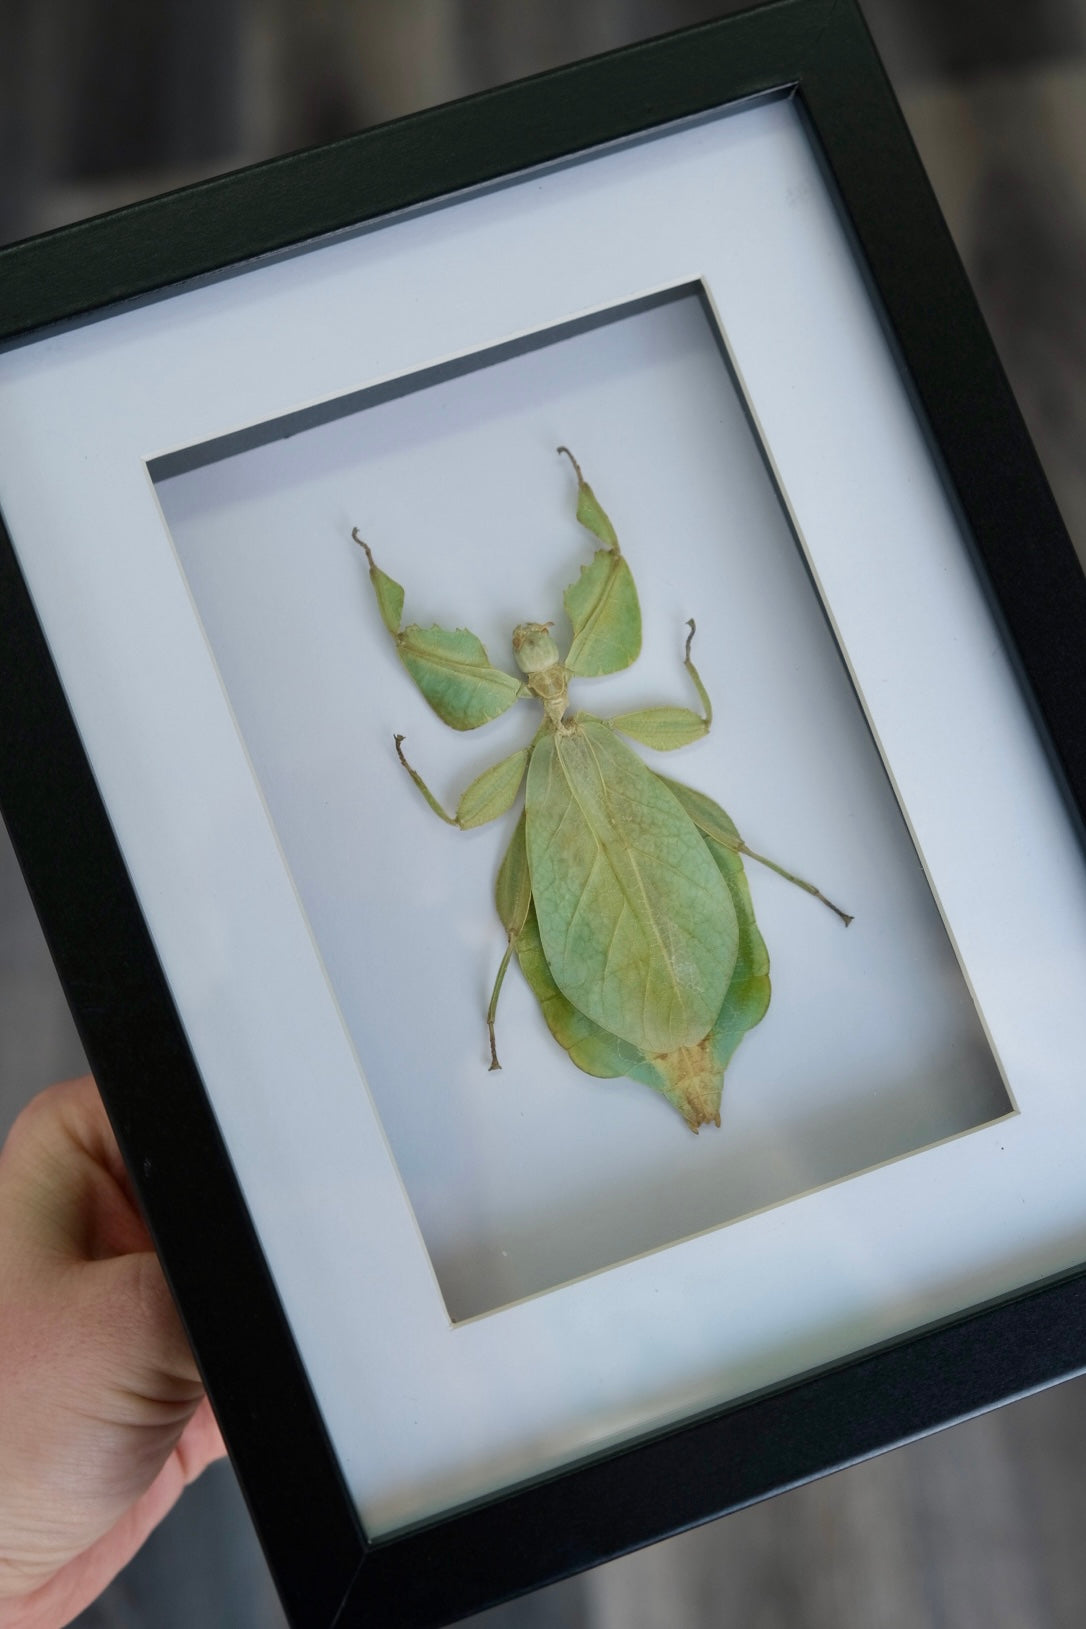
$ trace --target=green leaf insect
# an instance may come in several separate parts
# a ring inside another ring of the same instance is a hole
[[[563,596],[573,637],[563,660],[549,623],[523,622],[511,634],[519,678],[492,666],[481,640],[468,630],[402,625],[404,590],[378,566],[359,533],[381,617],[418,689],[443,722],[458,730],[475,730],[523,699],[542,704],[543,719],[531,743],[478,775],[450,815],[404,756],[402,735],[394,737],[399,760],[431,808],[443,821],[467,830],[506,814],[525,783],[524,806],[497,874],[496,906],[508,940],[487,1011],[492,1069],[498,1069],[495,1023],[500,991],[514,953],[554,1038],[582,1071],[597,1077],[629,1077],[661,1092],[695,1133],[703,1123],[719,1124],[724,1073],[743,1036],[763,1019],[770,1000],[769,959],[755,919],[742,857],[764,864],[823,902],[847,924],[850,917],[809,884],[747,847],[729,816],[711,798],[649,769],[622,737],[657,750],[682,748],[709,733],[712,705],[690,654],[696,625],[690,620],[683,662],[703,711],[667,705],[640,709],[607,719],[568,710],[569,681],[614,673],[632,665],[641,650],[641,620],[637,589],[613,527],[569,450],[562,447],[578,480],[576,517],[601,545]]]

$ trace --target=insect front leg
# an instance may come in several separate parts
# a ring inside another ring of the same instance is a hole
[[[672,750],[689,744],[705,736],[711,727],[713,713],[711,700],[691,656],[691,647],[696,628],[694,619],[688,621],[689,632],[686,640],[683,663],[697,692],[704,712],[700,715],[689,709],[669,706],[643,709],[620,715],[609,721],[612,728],[642,744],[658,750]]]
[[[365,554],[379,613],[397,648],[399,657],[430,706],[447,725],[460,731],[473,730],[503,714],[516,700],[531,694],[519,680],[490,664],[485,647],[476,635],[464,628],[449,630],[433,625],[426,629],[415,623],[403,628],[404,588],[377,566],[371,549],[355,528],[351,535]]]
[[[708,733],[712,723],[713,712],[711,700],[691,656],[691,648],[696,629],[695,619],[690,618],[687,625],[689,629],[684,650],[684,665],[694,685],[703,708],[704,733]]]
[[[396,751],[400,761],[434,812],[445,822],[465,830],[484,824],[500,816],[510,808],[516,797],[523,779],[529,756],[529,748],[521,749],[483,772],[470,784],[461,797],[454,815],[449,814],[406,758],[402,750],[403,734],[394,736]]]
[[[568,673],[584,677],[600,676],[628,668],[640,652],[642,632],[640,607],[636,588],[613,526],[568,448],[557,449],[568,457],[576,475],[578,486],[576,519],[604,545],[564,593],[564,604],[574,635],[564,664]]]

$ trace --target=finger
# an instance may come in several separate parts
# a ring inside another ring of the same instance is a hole
[[[88,1076],[56,1085],[37,1095],[17,1119],[0,1158],[0,1215],[19,1232],[21,1249],[73,1261],[150,1248],[150,1237],[135,1203],[116,1141],[93,1080]]]
[[[140,1252],[85,1264],[77,1274],[79,1307],[77,1319],[84,1351],[84,1368],[90,1385],[104,1384],[118,1393],[121,1405],[129,1410],[125,1423],[164,1423],[170,1418],[185,1419],[202,1394],[202,1382],[177,1310],[157,1257],[151,1252]]]

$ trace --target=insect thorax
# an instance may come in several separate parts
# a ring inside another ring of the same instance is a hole
[[[527,688],[543,702],[548,723],[555,728],[560,724],[567,705],[569,674],[560,659],[558,649],[549,632],[550,624],[522,623],[515,629],[512,638],[513,651],[518,665],[524,674]]]
[[[528,676],[526,681],[529,688],[543,703],[547,724],[559,733],[565,733],[563,722],[567,706],[569,675],[560,663],[549,668]]]

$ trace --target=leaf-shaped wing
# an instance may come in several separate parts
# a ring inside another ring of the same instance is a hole
[[[736,962],[720,1012],[707,1040],[700,1048],[684,1048],[652,1063],[638,1049],[608,1033],[577,1010],[556,986],[543,951],[533,906],[520,914],[523,927],[516,941],[518,961],[553,1036],[583,1072],[599,1077],[625,1076],[657,1090],[691,1123],[705,1123],[718,1115],[724,1073],[743,1037],[764,1018],[770,999],[769,961],[765,946],[757,926],[742,861],[736,853],[706,839],[706,845],[728,887],[736,913],[739,933]],[[513,842],[524,846],[524,818],[522,814]],[[691,1085],[698,1087],[698,1109],[691,1110]],[[511,900],[502,916],[514,914]]]
[[[725,1068],[742,1038],[765,1015],[770,999],[769,964],[768,954],[756,922],[746,874],[741,855],[742,839],[730,816],[708,795],[667,778],[660,777],[702,833],[706,846],[729,887],[740,930],[739,951],[728,994],[712,1034],[712,1054],[721,1068]]]
[[[627,1075],[644,1062],[643,1054],[634,1046],[608,1033],[572,1005],[555,984],[543,951],[534,904],[516,941],[516,953],[524,976],[539,1001],[544,1018],[552,1034],[578,1067],[588,1074],[607,1078]]]
[[[640,1052],[605,1032],[573,1007],[554,982],[542,948],[531,890],[526,848],[526,814],[522,811],[497,875],[495,896],[499,917],[513,941],[520,966],[529,985],[536,996],[551,1033],[581,1070],[597,1076],[621,1076],[643,1061]]]
[[[509,935],[518,934],[531,907],[531,884],[527,861],[525,834],[526,816],[522,809],[508,847],[500,865],[495,886],[495,900],[498,916]]]
[[[446,724],[460,731],[475,729],[505,712],[522,692],[518,679],[490,665],[485,648],[477,636],[465,629],[451,631],[435,626],[425,629],[413,624],[395,636],[402,661],[430,706]]]
[[[731,819],[719,805],[705,794],[667,777],[659,776],[662,781],[676,798],[701,832],[714,843],[737,852],[742,848],[742,840],[738,831]]]
[[[726,1069],[739,1044],[748,1031],[759,1023],[768,1009],[770,998],[769,957],[756,921],[742,859],[735,851],[706,838],[706,845],[727,884],[736,913],[739,930],[738,954],[726,997],[712,1032],[711,1049],[714,1061],[722,1072]]]
[[[631,1076],[656,1086],[696,1132],[705,1123],[720,1124],[720,1107],[725,1070],[742,1039],[764,1016],[770,1000],[769,962],[765,947],[756,923],[740,855],[706,837],[705,843],[729,889],[736,912],[739,931],[738,954],[726,997],[710,1035],[698,1046],[682,1047],[650,1064],[656,1079],[631,1069]]]
[[[737,958],[738,930],[731,892],[696,828],[661,780],[599,720],[581,719],[569,733],[545,736],[536,746],[529,769],[527,795],[527,851],[541,942],[554,981],[573,1006],[596,1024],[650,1057],[704,1040],[720,1012]]]

